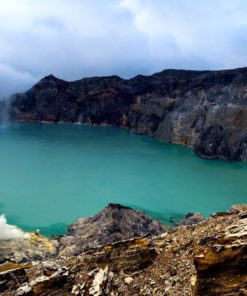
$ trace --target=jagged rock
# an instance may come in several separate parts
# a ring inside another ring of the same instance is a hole
[[[30,264],[21,265],[10,262],[0,266],[0,282],[1,296],[32,295],[48,296],[89,295],[120,295],[131,296],[136,295],[177,296],[246,295],[247,291],[247,272],[246,268],[247,248],[247,216],[246,205],[237,205],[223,215],[215,215],[196,224],[176,227],[161,235],[130,239],[88,249],[75,256],[63,257],[59,256]]]
[[[81,283],[83,284],[78,284],[73,286],[71,293],[74,295],[81,295],[81,296],[85,295],[86,290],[85,289],[85,283]]]
[[[247,159],[247,96],[246,92],[247,74],[247,68],[219,71],[201,71],[167,70],[148,76],[139,76],[126,80],[116,76],[87,78],[72,82],[62,80],[50,75],[44,78],[25,93],[14,95],[11,100],[10,117],[16,120],[35,120],[53,122],[69,122],[111,125],[126,127],[136,132],[151,135],[159,139],[193,147],[198,155],[209,159],[218,158],[233,161]]]
[[[27,283],[22,286],[16,291],[15,295],[17,296],[26,295],[31,295],[29,294],[36,295],[44,295],[45,291],[49,291],[50,288],[53,289],[57,287],[63,286],[68,276],[67,269],[66,267],[61,267],[63,268],[60,268],[50,276],[49,277],[44,275],[38,277],[34,280],[29,283]]]
[[[59,264],[58,266],[55,262],[49,261],[44,261],[43,263],[42,261],[42,266],[43,266],[45,270],[51,271],[58,270],[59,266]]]
[[[44,237],[35,235],[37,234],[32,233],[28,238],[24,239],[20,238],[16,239],[0,240],[0,263],[7,262],[5,261],[10,261],[19,263],[23,263],[33,261],[37,261],[44,260],[53,256],[57,255],[57,249],[59,245],[57,240],[53,239],[48,239]]]
[[[126,277],[124,280],[124,282],[128,285],[132,283],[134,279],[131,277]]]
[[[109,269],[107,265],[104,269],[99,269],[99,270],[95,275],[92,285],[89,290],[89,295],[96,296],[98,296],[109,295],[109,285],[112,279],[113,275],[113,274]]]
[[[188,213],[185,217],[185,218],[180,221],[180,222],[176,224],[180,226],[184,225],[184,226],[196,224],[201,222],[206,219],[199,213]]]
[[[153,220],[144,213],[118,204],[109,204],[106,208],[94,216],[87,218],[81,218],[71,225],[69,227],[68,234],[60,239],[61,246],[60,251],[60,255],[66,256],[79,253],[85,250],[99,245],[103,245],[115,242],[148,235],[158,235],[165,232],[165,227],[161,225],[158,221]]]
[[[233,205],[230,210],[230,212],[235,212],[240,213],[238,212],[243,212],[247,211],[247,204],[236,204],[238,205]]]
[[[195,295],[206,295],[210,296],[221,295],[247,295],[247,271],[246,267],[247,263],[247,217],[242,219],[240,214],[239,219],[224,229],[223,233],[211,240],[210,243],[205,246],[196,248],[195,253],[194,260],[197,271]]]
[[[28,279],[25,269],[26,268],[15,268],[17,269],[12,269],[0,272],[0,293],[4,293],[5,291],[9,291],[13,290],[14,291],[21,285],[27,281]]]
[[[115,243],[99,247],[94,248],[89,250],[84,253],[84,262],[87,264],[88,268],[94,268],[96,271],[98,266],[103,266],[107,265],[114,271],[135,271],[150,265],[157,256],[157,252],[155,248],[150,242],[149,238],[138,238]]]

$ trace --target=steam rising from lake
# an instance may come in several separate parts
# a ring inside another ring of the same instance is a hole
[[[0,215],[0,240],[3,240],[17,238],[28,238],[29,236],[29,234],[25,233],[21,230],[16,227],[16,226],[8,224],[7,221],[6,217],[4,215]]]
[[[7,124],[9,120],[9,109],[10,99],[8,98],[3,98],[1,99],[0,100],[0,128],[6,127]]]

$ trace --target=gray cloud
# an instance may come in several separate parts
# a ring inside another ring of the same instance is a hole
[[[25,90],[37,81],[37,77],[31,76],[33,75],[28,72],[21,71],[13,68],[9,65],[3,64],[0,63],[0,100],[5,98],[9,95],[13,93],[23,91]]]
[[[43,76],[52,73],[61,78],[69,80],[77,79],[86,76],[117,74],[124,77],[129,77],[140,73],[147,74],[167,68],[211,69],[240,67],[246,65],[247,53],[246,49],[247,41],[246,33],[247,21],[247,4],[245,0],[184,0],[94,0],[44,0],[40,1],[26,0],[0,0],[0,96],[5,96],[16,91],[22,91],[29,87]]]

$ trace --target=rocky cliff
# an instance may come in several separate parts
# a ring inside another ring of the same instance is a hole
[[[218,158],[233,161],[247,159],[247,68],[221,71],[200,71],[166,70],[151,76],[139,76],[126,80],[116,76],[87,78],[72,82],[63,81],[51,75],[44,78],[25,93],[14,95],[11,102],[10,113],[13,120],[36,120],[54,122],[64,122],[112,125],[128,128],[138,133],[148,134],[165,141],[186,145],[193,147],[198,155],[211,159]]]
[[[240,205],[232,207],[228,212],[214,214],[208,220],[198,216],[189,215],[182,223],[184,225],[173,228],[164,228],[157,221],[153,221],[143,213],[118,205],[111,205],[93,217],[77,221],[68,229],[68,235],[61,238],[46,239],[37,233],[30,234],[30,238],[0,241],[1,264],[0,269],[0,293],[4,296],[33,295],[42,295],[46,296],[57,295],[61,296],[76,295],[112,296],[123,295],[188,296],[247,295],[247,205]],[[64,245],[64,240],[67,236],[75,238]],[[101,246],[103,232],[105,236],[104,242]],[[86,245],[89,238],[91,246]]]

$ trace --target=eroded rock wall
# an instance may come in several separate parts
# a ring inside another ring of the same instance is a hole
[[[88,123],[92,124],[113,125],[128,128],[138,133],[148,134],[165,141],[181,144],[193,147],[198,155],[209,159],[218,158],[233,161],[247,159],[247,68],[219,71],[200,71],[166,70],[151,76],[138,76],[129,80],[125,80],[116,76],[87,78],[73,82],[64,81],[51,75],[44,78],[26,93],[13,96],[10,111],[11,118],[18,120],[36,120],[54,122]]]

